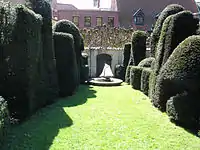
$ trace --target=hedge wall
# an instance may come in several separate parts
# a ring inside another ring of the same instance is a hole
[[[5,45],[1,45],[3,49],[1,49],[3,56],[0,65],[0,94],[8,101],[8,105],[9,111],[11,116],[15,118],[22,119],[29,115],[38,108],[45,104],[45,102],[36,91],[40,91],[45,86],[41,80],[41,70],[40,61],[42,49],[41,38],[41,32],[42,19],[40,15],[37,15],[32,11],[21,5],[17,5],[16,8],[16,18],[15,23],[13,27],[12,34],[12,38],[11,42],[10,42]]]
[[[200,73],[200,36],[191,36],[185,40],[176,48],[167,61],[163,67],[162,67],[157,80],[155,89],[155,93],[153,97],[153,104],[161,110],[164,111],[166,110],[166,103],[169,98],[179,93],[183,93],[185,90],[189,94],[191,93],[198,94],[200,89],[200,77],[199,79]],[[200,101],[197,99],[190,99],[194,101]]]
[[[156,52],[156,48],[158,43],[161,32],[162,27],[165,20],[168,16],[175,14],[184,10],[184,7],[180,6],[182,5],[175,4],[171,4],[167,6],[160,14],[158,19],[157,20],[153,30],[152,36],[150,41],[151,45],[151,56],[154,57]]]
[[[54,47],[56,59],[56,64],[58,79],[60,93],[60,97],[61,95],[63,97],[72,95],[75,91],[77,86],[78,75],[76,59],[76,56],[74,48],[74,40],[72,35],[67,33],[58,32],[54,32],[53,35],[54,43]]]
[[[151,67],[152,63],[155,59],[156,58],[150,57],[144,59],[137,65],[140,67]]]
[[[9,131],[10,123],[9,114],[7,106],[7,102],[0,96],[0,147],[2,146],[7,135],[8,129]]]
[[[138,65],[140,61],[144,59],[146,56],[146,42],[147,36],[146,32],[142,31],[138,31],[140,30],[133,32],[132,39],[132,48],[131,55],[133,56],[134,60],[134,65]]]
[[[42,37],[42,44],[43,50],[41,64],[42,62],[41,66],[42,64],[44,68],[42,71],[43,71],[42,81],[43,80],[45,84],[45,91],[42,92],[47,93],[43,96],[45,100],[49,103],[53,102],[58,95],[58,85],[55,60],[55,56],[53,48],[52,33],[52,14],[51,5],[49,1],[50,0],[26,0],[26,6],[31,9],[36,13],[39,14],[43,17],[42,20],[43,21],[42,26],[42,31],[41,29]]]
[[[143,68],[141,67],[136,66],[132,66],[130,72],[130,84],[133,86],[131,87],[137,90],[140,90],[141,84],[141,76]]]
[[[129,84],[130,84],[130,71],[132,66],[127,66],[125,77],[125,82]]]
[[[141,87],[140,88],[142,92],[146,95],[148,95],[149,91],[149,78],[152,71],[152,69],[148,68],[143,68],[141,76]]]
[[[81,57],[81,53],[83,46],[81,43],[82,43],[82,37],[78,28],[75,24],[68,20],[61,20],[57,22],[53,27],[53,31],[56,32],[60,32],[72,34],[74,39],[74,47],[76,54],[76,58],[78,70],[78,80],[77,84],[79,84],[80,80],[80,66],[81,66],[80,62]]]

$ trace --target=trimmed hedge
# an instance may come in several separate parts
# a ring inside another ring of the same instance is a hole
[[[80,69],[81,65],[80,62],[81,56],[81,52],[83,49],[82,37],[78,28],[74,23],[68,20],[61,20],[57,22],[56,23],[53,27],[53,31],[56,32],[60,32],[72,34],[74,39],[74,48],[76,53],[76,57],[78,72],[78,80],[77,85],[79,84],[80,80]]]
[[[45,89],[43,96],[47,103],[49,103],[53,102],[58,95],[58,85],[55,60],[55,56],[53,48],[52,31],[52,14],[51,5],[49,1],[50,0],[26,0],[26,6],[31,9],[36,13],[41,15],[43,17],[42,20],[43,21],[41,33],[42,33],[42,42],[43,50],[42,54],[41,65],[43,65],[44,69],[42,71],[42,80],[44,81],[45,85]]]
[[[127,43],[124,45],[123,58],[123,66],[125,67],[125,71],[127,66],[128,66],[130,58],[131,52],[131,43]]]
[[[144,59],[137,65],[140,67],[151,67],[152,63],[155,59],[156,58],[150,57]]]
[[[182,126],[189,128],[195,128],[199,126],[200,124],[199,120],[200,114],[199,108],[200,110],[199,101],[200,95],[191,94],[191,93],[189,94],[185,92],[181,94],[178,94],[172,97],[167,101],[166,108],[167,113],[172,121]],[[197,99],[199,100],[196,100]]]
[[[156,48],[160,37],[162,27],[165,20],[168,16],[175,14],[184,10],[184,7],[180,6],[182,5],[175,4],[171,4],[167,6],[160,14],[158,19],[157,20],[153,30],[152,36],[150,41],[151,45],[151,56],[154,57],[156,52]]]
[[[58,32],[54,32],[53,35],[54,43],[54,47],[56,59],[56,65],[58,78],[59,88],[60,92],[59,90],[60,96],[62,96],[63,97],[72,95],[75,91],[76,90],[78,77],[77,73],[78,73],[77,69],[76,56],[74,48],[74,40],[72,35],[67,33]]]
[[[169,58],[163,67],[162,67],[157,80],[155,89],[155,93],[153,97],[153,104],[161,110],[164,111],[166,110],[166,104],[167,100],[179,93],[183,93],[185,91],[189,92],[188,93],[188,94],[192,93],[197,94],[195,93],[199,93],[200,89],[200,77],[199,79],[200,73],[200,36],[190,36],[180,44],[179,45],[174,51]],[[200,101],[197,99],[192,99],[195,101]]]
[[[133,66],[127,66],[126,71],[125,77],[125,81],[126,83],[130,84],[130,75],[131,67]]]
[[[41,96],[36,92],[43,90],[44,85],[41,79],[41,67],[40,62],[42,49],[41,36],[41,32],[42,19],[40,15],[37,15],[32,11],[28,9],[22,5],[17,5],[15,15],[16,13],[16,18],[15,23],[13,27],[12,34],[12,40],[5,45],[1,45],[2,49],[1,49],[3,56],[0,65],[0,94],[6,99],[8,103],[8,107],[11,117],[19,119],[23,119],[45,104],[45,100],[43,100]]]
[[[164,65],[168,58],[176,47],[186,38],[192,35],[194,35],[198,26],[198,21],[194,18],[192,13],[188,11],[183,11],[173,15],[169,16],[164,22],[163,25],[159,41],[157,48],[156,55],[156,59],[154,67],[154,79],[152,80],[156,80],[156,79],[161,67]],[[185,32],[184,30],[187,28],[187,29]]]
[[[132,49],[131,54],[133,57],[134,61],[134,65],[137,66],[141,60],[143,60],[146,56],[146,42],[147,36],[146,32],[142,31],[138,31],[140,30],[133,32],[132,39]]]
[[[7,106],[7,102],[0,96],[0,147],[2,146],[7,135],[7,133],[9,129],[10,122],[9,119],[10,121],[9,116],[9,114]]]
[[[130,84],[133,86],[131,87],[137,90],[140,90],[141,84],[141,76],[143,68],[141,67],[136,66],[132,66],[130,72]]]
[[[152,71],[152,69],[148,68],[143,68],[141,76],[141,87],[140,88],[142,92],[146,95],[148,95],[149,91],[149,78]]]

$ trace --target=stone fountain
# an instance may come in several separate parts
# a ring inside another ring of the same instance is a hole
[[[105,63],[104,66],[103,70],[99,77],[95,78],[92,78],[89,82],[89,83],[94,85],[109,86],[117,86],[122,84],[120,83],[124,82],[120,79],[114,78],[114,76],[111,69],[110,65],[109,65]]]

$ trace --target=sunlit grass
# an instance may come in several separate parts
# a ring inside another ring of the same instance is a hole
[[[20,149],[43,150],[47,149],[56,150],[118,150],[153,150],[157,149],[162,150],[200,150],[200,139],[181,128],[176,126],[170,122],[167,115],[159,111],[151,105],[150,101],[146,96],[139,92],[134,90],[128,85],[124,85],[119,87],[93,87],[81,86],[76,95],[59,101],[56,103],[40,111],[29,120],[21,125],[14,128],[10,134],[9,139],[4,149],[22,150]]]

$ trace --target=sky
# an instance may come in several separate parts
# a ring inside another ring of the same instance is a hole
[[[76,7],[80,9],[94,8],[93,7],[93,0],[57,0],[58,3],[61,3],[72,4]],[[101,8],[110,8],[111,4],[111,1],[109,0],[101,0],[100,3]]]

